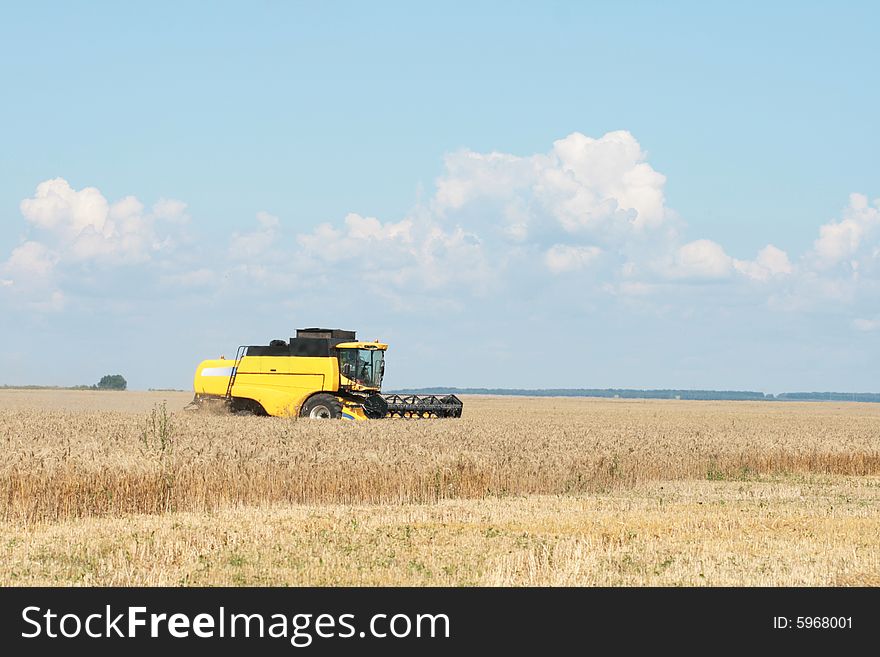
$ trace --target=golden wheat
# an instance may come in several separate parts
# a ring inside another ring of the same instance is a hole
[[[611,493],[582,496],[535,496],[480,500],[449,500],[431,505],[345,506],[341,505],[229,507],[210,513],[179,512],[134,516],[71,519],[50,523],[0,523],[0,545],[4,546],[0,585],[599,585],[776,586],[880,585],[880,549],[875,538],[880,534],[880,482],[878,478],[805,475],[774,481],[651,482]]]
[[[189,394],[0,390],[0,545],[4,545],[0,584],[186,585],[191,584],[346,584],[803,585],[880,584],[880,514],[880,406],[862,404],[705,402],[469,397],[462,420],[434,421],[392,420],[358,423],[247,417],[184,412]]]
[[[339,422],[216,415],[175,410],[166,417],[155,405],[161,394],[140,396],[155,403],[149,411],[96,411],[51,408],[57,393],[29,393],[27,404],[17,400],[0,408],[0,444],[4,455],[0,470],[3,519],[34,521],[121,514],[211,510],[230,505],[283,504],[348,504],[427,503],[456,498],[478,499],[527,494],[573,494],[624,489],[646,481],[694,479],[726,480],[784,473],[880,475],[880,407],[868,404],[708,402],[501,398],[468,398],[462,420]],[[126,393],[104,393],[103,402],[133,403]],[[179,394],[168,407],[181,407]]]

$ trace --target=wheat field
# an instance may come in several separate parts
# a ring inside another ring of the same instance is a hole
[[[880,405],[847,403],[701,402],[467,396],[461,420],[391,420],[356,422],[248,417],[185,411],[189,393],[2,390],[0,394],[0,495],[0,541],[5,549],[0,584],[46,584],[589,585],[880,585]]]

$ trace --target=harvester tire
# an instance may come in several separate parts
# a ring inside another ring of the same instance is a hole
[[[306,400],[300,411],[300,417],[316,419],[336,419],[341,417],[342,405],[340,401],[334,396],[326,393],[319,393]]]

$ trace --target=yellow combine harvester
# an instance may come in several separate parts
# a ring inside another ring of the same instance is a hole
[[[222,402],[234,413],[362,420],[389,417],[433,418],[461,416],[463,404],[455,395],[384,395],[380,392],[385,366],[384,358],[388,345],[377,341],[367,342],[357,341],[355,332],[337,329],[299,328],[291,341],[273,340],[266,346],[240,346],[234,362],[223,358],[203,361],[198,366],[194,377],[195,405]]]

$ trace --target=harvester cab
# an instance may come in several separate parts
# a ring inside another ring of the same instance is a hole
[[[235,413],[281,416],[295,416],[326,419],[340,418],[362,420],[390,417],[434,418],[461,417],[462,403],[455,395],[382,395],[381,388],[385,367],[385,353],[389,346],[379,341],[367,342],[357,340],[355,332],[339,329],[302,328],[289,340],[273,340],[267,345],[240,346],[233,362],[223,358],[204,361],[197,366],[194,382],[194,406],[222,403]]]
[[[387,349],[387,345],[379,343],[350,342],[337,344],[340,378],[340,389],[351,391],[379,391],[384,373],[384,354]]]

